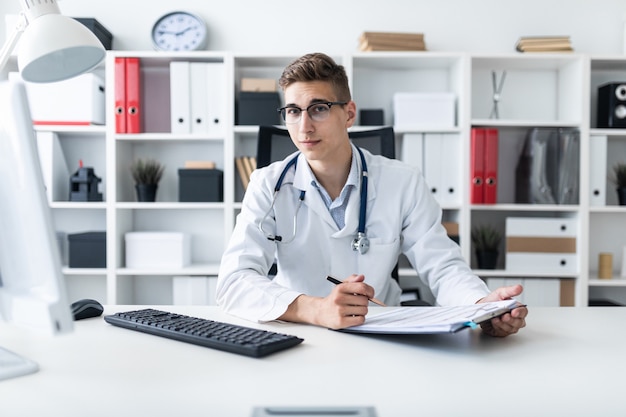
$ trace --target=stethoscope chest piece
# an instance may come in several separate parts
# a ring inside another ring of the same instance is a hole
[[[361,255],[366,253],[369,249],[370,245],[369,239],[367,237],[364,233],[358,232],[356,237],[352,242],[352,247],[354,251],[358,251]]]

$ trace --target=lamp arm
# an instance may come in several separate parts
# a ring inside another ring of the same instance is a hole
[[[0,71],[4,69],[10,57],[11,53],[15,47],[27,25],[27,20],[24,13],[22,11],[18,17],[15,27],[10,36],[5,43],[0,51]]]

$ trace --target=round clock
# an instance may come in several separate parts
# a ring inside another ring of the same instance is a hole
[[[189,12],[179,11],[175,11],[166,14],[159,18],[152,27],[152,39],[155,49],[166,51],[188,51],[204,49],[207,45],[207,35],[208,31],[205,22],[198,16]]]

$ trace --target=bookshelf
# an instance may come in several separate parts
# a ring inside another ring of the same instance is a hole
[[[107,126],[75,129],[54,126],[38,127],[38,132],[54,132],[62,144],[64,159],[73,161],[79,154],[97,156],[98,175],[104,176],[101,188],[106,200],[100,203],[78,203],[56,200],[51,201],[58,229],[71,233],[93,228],[107,231],[107,267],[95,270],[64,268],[72,298],[95,298],[109,304],[172,304],[172,276],[216,276],[220,257],[233,229],[244,192],[235,164],[235,158],[255,155],[257,126],[237,125],[235,108],[243,78],[278,78],[283,68],[298,56],[215,52],[169,53],[142,51],[114,51],[108,53],[103,72],[106,78]],[[606,136],[609,150],[606,163],[623,154],[626,160],[626,129],[600,129],[596,127],[597,87],[605,81],[626,80],[626,58],[577,54],[477,54],[434,52],[375,52],[344,53],[333,58],[346,67],[357,108],[379,108],[384,110],[384,124],[393,125],[393,94],[408,91],[427,93],[441,92],[454,93],[456,115],[453,127],[395,128],[397,157],[409,161],[411,156],[402,153],[408,139],[417,135],[436,134],[454,136],[459,152],[452,157],[460,172],[458,200],[442,202],[443,220],[458,223],[462,254],[476,268],[470,236],[472,226],[481,223],[491,223],[503,231],[507,217],[574,219],[577,228],[576,267],[574,272],[523,272],[506,269],[503,245],[497,269],[475,271],[484,279],[529,280],[532,286],[543,281],[552,288],[568,288],[573,305],[586,306],[590,297],[608,298],[614,295],[626,303],[626,285],[618,279],[626,220],[626,209],[617,205],[614,190],[606,184],[606,204],[599,206],[591,204],[590,177],[596,168],[588,158],[592,137]],[[532,127],[577,129],[580,133],[579,203],[567,205],[516,204],[514,196],[515,180],[513,170],[526,134]],[[171,134],[169,111],[169,65],[170,61],[213,62],[222,63],[224,81],[228,87],[222,101],[225,122],[221,131],[208,134]],[[173,230],[192,234],[191,265],[183,268],[134,270],[126,268],[124,258],[124,235],[128,231]],[[119,134],[115,132],[113,107],[115,75],[112,64],[117,56],[140,58],[145,92],[144,129],[140,134]],[[470,204],[470,136],[473,127],[489,127],[499,130],[499,158],[498,198],[495,204]],[[182,203],[177,201],[177,169],[188,159],[211,159],[223,173],[224,201],[211,203]],[[154,157],[164,162],[167,168],[154,204],[135,202],[132,180],[127,167],[135,157]],[[602,250],[614,253],[614,280],[597,280],[597,257]],[[490,118],[493,102],[492,71],[506,76],[499,103],[499,119]],[[406,265],[401,265],[400,274],[407,286],[420,286],[416,273]]]

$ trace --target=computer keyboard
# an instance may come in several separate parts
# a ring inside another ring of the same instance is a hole
[[[295,346],[305,340],[295,336],[205,319],[152,309],[145,309],[136,311],[122,312],[105,316],[105,321],[113,325],[125,328],[211,348],[253,357],[261,357]]]

